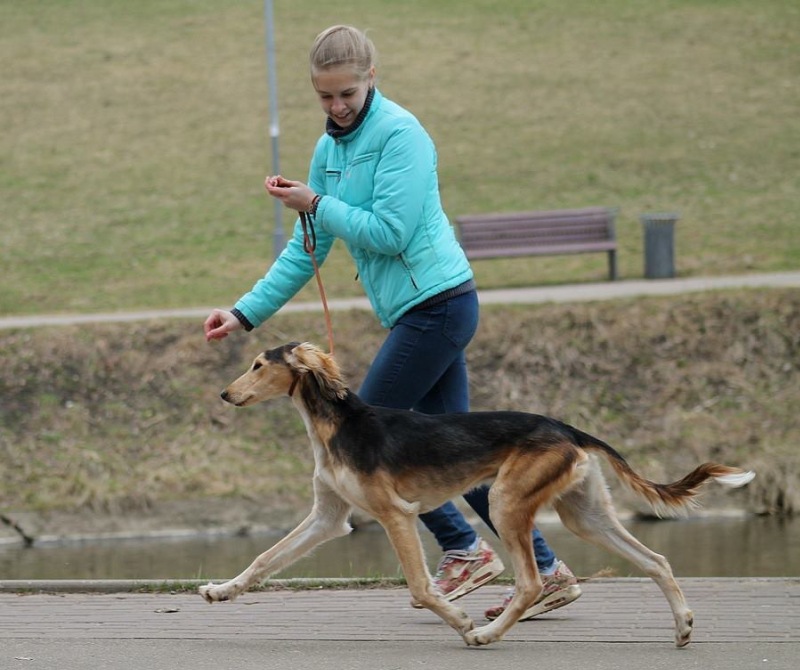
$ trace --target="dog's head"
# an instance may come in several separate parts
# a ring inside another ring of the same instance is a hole
[[[311,343],[290,343],[277,348],[265,351],[257,356],[247,371],[222,391],[221,396],[225,401],[240,407],[246,406],[284,395],[292,395],[296,387],[309,375],[315,380],[320,394],[329,399],[343,398],[347,390],[338,366],[332,356],[323,352]]]

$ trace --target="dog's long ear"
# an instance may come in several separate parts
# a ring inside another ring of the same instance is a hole
[[[297,345],[287,353],[286,359],[290,366],[300,374],[311,373],[316,381],[323,396],[329,399],[344,399],[347,389],[338,365],[332,356],[323,352],[315,346],[306,342]]]

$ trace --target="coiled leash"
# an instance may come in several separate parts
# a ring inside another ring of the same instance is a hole
[[[313,223],[313,215],[308,212],[299,211],[303,232],[303,246],[304,250],[311,258],[315,276],[319,290],[324,313],[328,338],[329,352],[332,356],[334,353],[334,344],[332,322],[324,288],[315,254],[317,243],[316,234]]]

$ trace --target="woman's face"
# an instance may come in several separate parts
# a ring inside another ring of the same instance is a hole
[[[363,107],[370,88],[374,80],[374,67],[370,71],[366,79],[362,79],[357,76],[352,67],[346,66],[339,66],[316,72],[312,79],[313,84],[319,98],[321,106],[326,115],[342,128],[347,128],[353,123]]]

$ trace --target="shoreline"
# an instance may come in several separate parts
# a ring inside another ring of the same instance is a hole
[[[0,550],[24,546],[39,548],[89,544],[121,543],[135,541],[150,542],[215,538],[282,536],[289,532],[305,515],[305,510],[295,514],[296,521],[292,521],[287,514],[279,515],[284,523],[268,524],[249,523],[209,525],[203,527],[159,525],[159,516],[117,517],[105,514],[105,523],[115,525],[118,529],[98,532],[53,532],[52,524],[36,523],[49,531],[38,535],[24,534],[8,526],[8,521],[18,515],[12,514],[3,515],[4,524],[0,525]],[[743,508],[727,506],[707,508],[696,510],[686,519],[737,519],[761,516]],[[539,515],[538,522],[543,526],[561,524],[556,512],[548,510]],[[373,519],[356,512],[352,524],[355,528],[378,525]],[[622,522],[646,518],[631,510],[618,510],[618,517]],[[465,506],[460,505],[470,523],[477,524],[480,520]],[[652,523],[673,522],[679,519],[646,517]],[[30,512],[18,516],[35,517]],[[85,519],[96,515],[78,516]],[[59,523],[64,518],[57,514]]]

